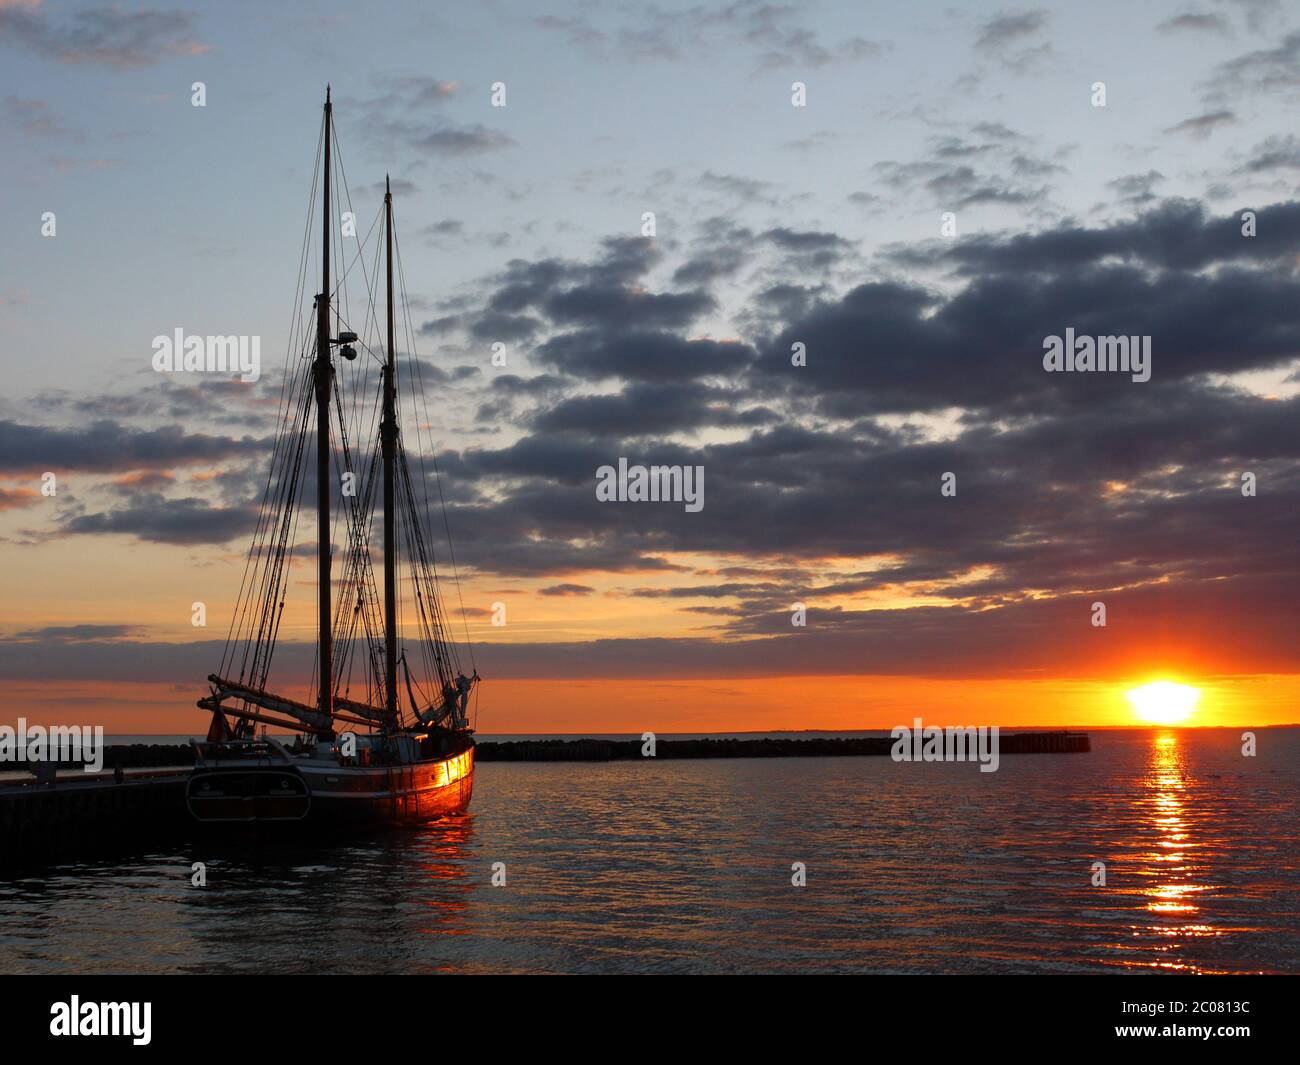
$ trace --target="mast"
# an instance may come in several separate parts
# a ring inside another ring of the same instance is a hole
[[[324,165],[322,250],[323,276],[321,293],[317,299],[317,342],[314,369],[317,415],[317,474],[319,657],[319,710],[325,721],[321,731],[327,737],[332,730],[332,660],[330,524],[330,397],[332,381],[329,314],[331,299],[330,257],[331,207],[330,197],[332,109],[329,85],[324,106]]]
[[[392,196],[389,181],[386,175],[385,212],[386,228],[387,300],[387,358],[384,375],[384,404],[382,425],[384,550],[385,629],[386,643],[386,709],[392,723],[396,725],[398,712],[397,683],[396,580],[395,513],[394,501],[395,457],[397,431],[395,392],[395,367]]]

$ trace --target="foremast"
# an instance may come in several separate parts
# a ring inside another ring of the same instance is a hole
[[[317,419],[316,472],[318,538],[318,625],[319,713],[322,720],[317,727],[323,739],[332,737],[333,699],[333,671],[330,503],[330,406],[333,368],[330,355],[331,347],[329,316],[331,301],[330,247],[331,227],[331,165],[332,105],[329,85],[324,106],[323,171],[322,286],[316,302],[317,324],[316,355],[313,369]]]
[[[384,203],[385,212],[387,286],[387,351],[383,383],[383,415],[381,425],[383,473],[383,521],[384,535],[383,556],[385,611],[385,687],[386,709],[389,720],[395,724],[398,720],[397,674],[396,565],[395,463],[397,436],[395,366],[395,330],[393,256],[393,230],[391,186],[386,174]]]

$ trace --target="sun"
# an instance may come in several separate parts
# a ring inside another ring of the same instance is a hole
[[[1126,696],[1139,719],[1152,723],[1168,725],[1182,723],[1194,713],[1201,693],[1196,687],[1167,681],[1156,681],[1127,691]]]

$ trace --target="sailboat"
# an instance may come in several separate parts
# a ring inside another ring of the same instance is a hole
[[[205,824],[268,826],[278,824],[377,825],[425,822],[465,810],[471,800],[476,753],[469,704],[480,680],[476,667],[468,676],[449,634],[432,547],[429,488],[422,439],[420,371],[407,305],[403,300],[419,468],[413,476],[400,420],[394,279],[394,231],[392,186],[386,177],[382,213],[387,310],[385,351],[379,349],[377,304],[379,240],[375,242],[373,277],[367,272],[360,238],[355,260],[331,282],[332,178],[338,164],[347,205],[352,207],[334,133],[329,87],[315,165],[321,180],[321,288],[310,316],[305,311],[316,178],[299,272],[298,296],[271,467],[220,669],[208,676],[209,690],[196,704],[211,715],[206,741],[195,743],[196,764],[187,784],[187,805],[194,819]],[[304,701],[270,688],[271,667],[288,594],[298,520],[312,474],[316,493],[317,637],[313,678]],[[350,328],[346,279],[359,263],[368,295],[360,335]],[[375,582],[371,538],[376,516],[382,519],[382,600]],[[333,539],[340,525],[346,538],[342,570],[335,582]],[[409,587],[409,614],[398,596],[400,582]],[[370,389],[370,369],[378,366],[380,380]],[[345,410],[344,391],[352,393],[352,411]]]

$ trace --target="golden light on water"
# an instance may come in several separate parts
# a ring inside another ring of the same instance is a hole
[[[1194,713],[1201,694],[1200,690],[1194,687],[1169,681],[1156,681],[1127,691],[1126,696],[1139,719],[1153,724],[1172,725],[1184,722]]]

